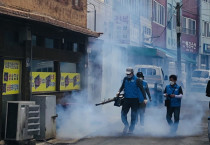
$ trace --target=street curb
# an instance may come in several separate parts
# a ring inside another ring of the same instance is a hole
[[[59,144],[73,144],[77,143],[80,139],[67,140],[57,139],[52,139],[52,140],[41,142],[36,143],[36,145],[46,145],[50,144],[54,145]]]

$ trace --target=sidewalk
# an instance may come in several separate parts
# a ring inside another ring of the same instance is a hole
[[[51,145],[62,144],[74,144],[78,142],[78,141],[82,139],[82,138],[78,139],[54,139],[47,141],[43,142],[39,141],[41,142],[37,141],[36,144],[37,145],[46,145],[53,144]]]

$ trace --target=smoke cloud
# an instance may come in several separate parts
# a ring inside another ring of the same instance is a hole
[[[97,98],[90,92],[88,86],[87,89],[80,92],[74,92],[71,94],[67,94],[65,98],[60,101],[69,102],[73,102],[76,104],[71,104],[64,107],[60,105],[57,106],[57,112],[59,116],[57,120],[57,136],[60,138],[80,138],[86,136],[119,136],[123,129],[123,124],[121,121],[121,107],[114,107],[112,103],[102,106],[95,107],[94,103],[97,103],[104,98],[113,98],[118,90],[120,86],[125,75],[125,71],[126,67],[132,66],[132,67],[138,64],[142,64],[144,61],[138,60],[140,61],[134,63],[128,62],[128,57],[125,50],[127,46],[123,46],[123,47],[113,40],[107,39],[105,36],[103,40],[103,45],[96,43],[94,47],[102,48],[100,53],[96,56],[95,61],[100,61],[102,62],[102,73],[101,76],[97,76],[89,74],[89,85],[91,86],[94,84],[99,86],[100,84],[99,78],[102,79],[102,93],[98,94],[102,98]],[[202,128],[201,126],[203,117],[206,113],[208,106],[206,102],[199,101],[205,96],[200,94],[196,96],[187,91],[183,96],[182,105],[180,118],[180,122],[178,130],[177,135],[181,136],[185,136],[196,135],[202,132]],[[140,125],[139,121],[134,132],[134,135],[139,136],[170,137],[169,131],[170,129],[166,121],[166,109],[163,104],[159,106],[153,106],[147,107],[145,114],[145,126],[143,130]],[[118,8],[117,14],[123,14],[126,12],[119,12],[120,8]],[[110,27],[108,31],[114,31],[114,27]],[[130,114],[128,114],[128,121],[130,121]],[[97,73],[99,74],[101,73],[101,71]],[[107,17],[102,17],[105,19]],[[88,96],[88,100],[86,99]]]

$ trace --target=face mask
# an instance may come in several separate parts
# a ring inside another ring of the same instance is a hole
[[[175,83],[172,81],[170,81],[170,85],[174,85]]]
[[[143,80],[143,78],[140,78],[140,80]]]
[[[132,78],[132,75],[131,74],[126,76],[129,78]]]

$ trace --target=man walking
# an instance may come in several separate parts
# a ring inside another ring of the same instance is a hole
[[[141,92],[140,93],[139,101],[140,101],[138,112],[137,115],[137,123],[138,121],[138,114],[140,117],[140,125],[143,126],[144,126],[144,116],[146,108],[147,101],[145,100],[144,99],[144,98]],[[142,81],[142,84],[145,91],[148,96],[150,101],[152,101],[152,100],[149,89],[147,82],[144,80],[144,76],[142,72],[138,72],[136,75],[138,78],[139,79]]]
[[[170,85],[167,85],[164,92],[164,96],[166,97],[165,106],[167,107],[167,111],[166,118],[168,123],[171,127],[171,133],[176,133],[176,132],[178,128],[180,113],[181,104],[181,100],[183,96],[183,92],[181,86],[180,87],[177,83],[176,85],[177,80],[177,76],[176,75],[172,75],[169,77],[170,81]],[[172,120],[172,116],[174,113],[174,123]]]
[[[139,90],[141,91],[145,100],[147,100],[146,96],[142,83],[142,81],[138,79],[137,78],[134,74],[134,72],[132,68],[127,68],[126,70],[126,74],[127,76],[125,77],[121,86],[118,93],[117,94],[118,97],[121,91],[122,92],[124,89],[124,98],[125,96],[124,102],[122,106],[121,117],[122,121],[125,126],[123,132],[124,134],[127,133],[127,132],[129,128],[129,132],[128,133],[132,134],[134,130],[136,122],[136,117],[139,104]],[[127,119],[127,115],[130,109],[131,107],[131,120],[130,127]]]

